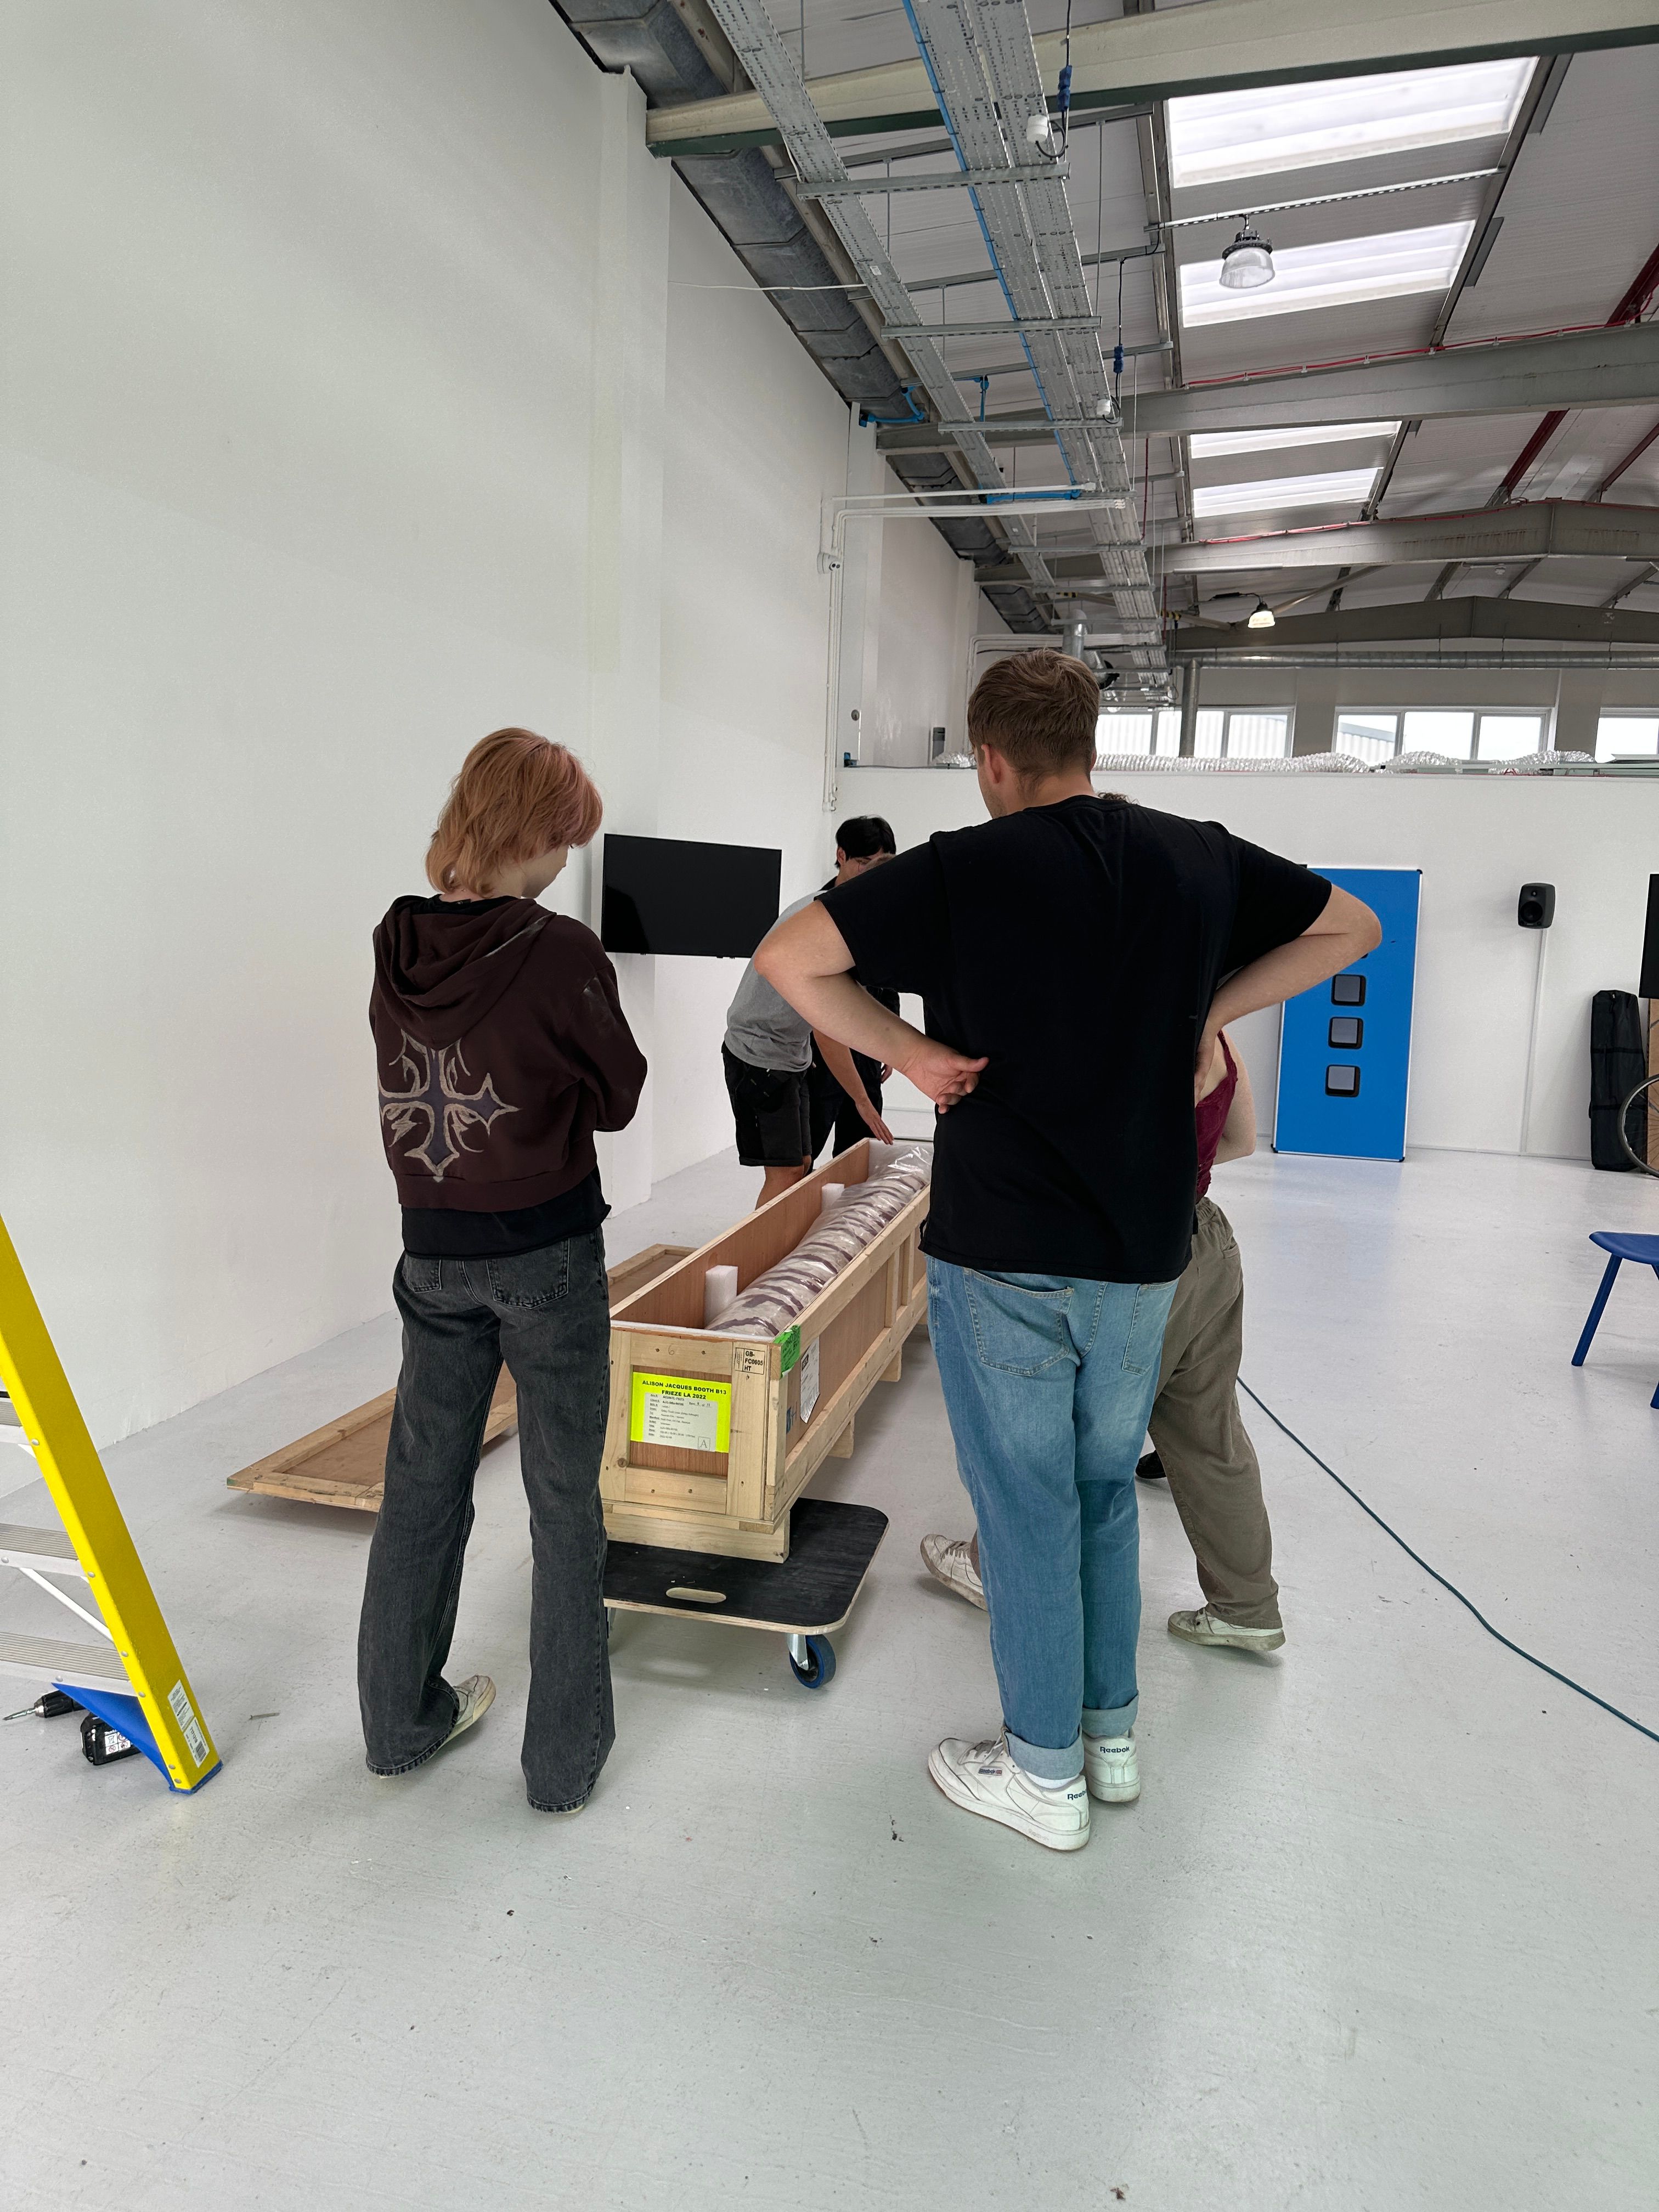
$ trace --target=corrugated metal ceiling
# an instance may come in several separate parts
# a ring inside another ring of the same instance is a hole
[[[1543,127],[1524,139],[1502,194],[1502,227],[1475,284],[1464,289],[1444,336],[1452,342],[1604,323],[1659,240],[1659,46],[1577,54],[1566,66]],[[1186,381],[1428,346],[1447,298],[1444,287],[1400,297],[1209,322],[1176,333]],[[1387,516],[1479,507],[1489,500],[1538,424],[1534,416],[1427,421],[1406,436],[1381,509]],[[1170,196],[1174,217],[1368,189],[1497,166],[1505,141],[1489,134],[1188,186]],[[1066,191],[1083,256],[1144,244],[1148,210],[1145,177],[1156,125],[1129,120],[1090,125],[1071,133]],[[1179,535],[1178,477],[1203,488],[1380,465],[1388,447],[1376,439],[1191,459],[1175,440],[1158,438],[1131,446],[1153,545]],[[1257,226],[1282,251],[1477,219],[1489,188],[1477,180],[1261,216]],[[965,194],[902,194],[868,201],[902,276],[912,285],[986,266],[985,244]],[[1659,406],[1571,413],[1516,491],[1521,498],[1590,496],[1607,469],[1659,422]],[[915,49],[903,8],[859,0],[804,0],[804,39],[808,78],[908,58]],[[1170,381],[1171,355],[1158,353],[1153,263],[1141,259],[1088,270],[1109,349],[1121,331],[1124,397]],[[987,402],[993,415],[1039,405],[1017,340],[988,337],[951,342],[951,363],[963,374],[994,372]],[[1620,587],[1617,564],[1553,559],[1513,585],[1516,596],[1594,604]],[[1358,518],[1352,502],[1198,517],[1194,535],[1230,538]],[[905,148],[939,143],[933,130],[840,143],[848,162],[890,152],[895,173],[956,166],[951,155],[904,159]],[[1171,295],[1182,267],[1216,259],[1233,229],[1219,222],[1165,231]],[[1424,597],[1437,572],[1403,567],[1354,579],[1345,605]],[[960,321],[1005,312],[994,280],[922,300],[925,317]],[[1023,488],[1064,480],[1057,453],[1029,447],[1007,451],[1004,468]],[[1659,504],[1659,441],[1617,483],[1620,503]],[[1316,591],[1321,579],[1300,571],[1292,586],[1249,565],[1244,547],[1234,583],[1282,597]],[[1501,590],[1514,571],[1470,567],[1443,585],[1452,593]],[[1030,0],[1034,31],[1057,29],[1065,19],[1064,0]],[[772,18],[786,38],[800,42],[803,8],[773,0]],[[1125,13],[1114,1],[1086,0],[1073,12],[1075,24]],[[1170,605],[1192,605],[1192,581],[1170,580]],[[1659,607],[1659,583],[1625,604]]]

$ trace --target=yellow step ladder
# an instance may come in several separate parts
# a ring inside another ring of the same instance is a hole
[[[0,1221],[0,1374],[10,1406],[0,1401],[0,1437],[30,1451],[61,1518],[61,1531],[0,1523],[0,1565],[15,1568],[106,1639],[103,1645],[0,1631],[0,1668],[58,1686],[144,1752],[177,1792],[190,1792],[213,1778],[221,1764],[109,1482],[9,1235]],[[91,1588],[101,1620],[61,1590],[51,1578],[82,1577]]]

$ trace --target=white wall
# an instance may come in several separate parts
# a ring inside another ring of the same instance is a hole
[[[672,185],[667,397],[662,528],[662,700],[659,769],[653,835],[782,847],[782,901],[801,897],[833,872],[833,822],[822,810],[829,584],[816,568],[821,501],[845,489],[850,413],[762,294],[702,287],[745,285],[743,267],[683,184]],[[655,967],[652,1175],[661,1177],[731,1143],[732,1127],[719,1054],[726,1009],[744,969],[740,962],[659,958]]]
[[[599,72],[544,0],[303,0],[227,9],[210,0],[15,0],[0,14],[4,179],[0,258],[9,331],[0,386],[6,569],[0,612],[4,724],[0,1202],[97,1437],[114,1438],[386,1309],[398,1220],[378,1135],[367,1020],[371,927],[395,894],[419,888],[425,839],[464,750],[489,728],[519,720],[572,743],[594,767],[616,827],[785,844],[785,890],[805,890],[829,859],[819,809],[826,599],[813,561],[820,494],[843,486],[847,413],[767,303],[671,287],[669,275],[741,279],[732,258],[678,187],[644,152],[638,88]],[[729,975],[678,963],[641,983],[658,1113],[628,1174],[674,1166],[730,1140],[717,1049]],[[590,911],[592,870],[584,861],[557,892],[567,909]]]
[[[1516,925],[1516,898],[1522,881],[1547,879],[1558,886],[1557,921],[1549,935],[1531,1132],[1533,1152],[1588,1158],[1589,1001],[1598,988],[1636,989],[1650,872],[1659,864],[1659,805],[1643,786],[1607,779],[1352,777],[1151,773],[1109,779],[1140,803],[1188,817],[1219,820],[1241,836],[1314,866],[1406,865],[1423,871],[1408,1140],[1412,1145],[1504,1152],[1518,1150],[1538,936]],[[863,772],[843,778],[842,804],[888,815],[904,848],[938,830],[984,819],[975,778],[961,771]],[[1251,1016],[1244,1041],[1265,1127],[1269,1126],[1277,1055],[1276,1017]],[[896,1085],[892,1102],[913,1109],[925,1103]]]
[[[962,744],[965,732],[967,647],[980,594],[973,581],[973,563],[959,560],[936,529],[924,521],[905,519],[880,525],[882,540],[876,674],[873,699],[866,696],[861,762],[876,766],[916,766],[927,763],[930,732],[939,725],[951,732],[947,750]],[[885,491],[893,496],[905,489],[889,469],[884,471]]]

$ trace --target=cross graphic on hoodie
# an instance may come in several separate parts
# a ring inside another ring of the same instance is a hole
[[[497,1096],[492,1078],[486,1073],[477,1090],[468,1092],[460,1086],[469,1075],[460,1046],[428,1048],[404,1035],[397,1066],[409,1076],[410,1088],[395,1092],[380,1085],[381,1116],[389,1125],[394,1142],[400,1143],[426,1126],[422,1143],[411,1148],[405,1158],[426,1168],[438,1182],[463,1152],[465,1133],[477,1126],[487,1129],[499,1116],[519,1111]]]

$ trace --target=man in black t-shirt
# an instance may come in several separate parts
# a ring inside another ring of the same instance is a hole
[[[1196,1170],[1195,1070],[1208,1066],[1221,1025],[1319,983],[1381,941],[1370,910],[1320,877],[1207,824],[1092,793],[1098,685],[1085,665],[1050,651],[995,663],[969,701],[969,734],[989,823],[933,838],[782,921],[756,955],[756,967],[818,1030],[905,1073],[939,1109],[927,1249],[931,1326],[961,1472],[975,1504],[1005,1728],[988,1743],[946,1739],[930,1757],[930,1773],[951,1801],[1060,1850],[1087,1843],[1090,1798],[1125,1802],[1139,1791],[1133,1735],[1139,1589],[1133,1474],[1157,1380],[1164,1318],[1190,1249]],[[926,1036],[874,1004],[849,978],[854,966],[923,997]]]

